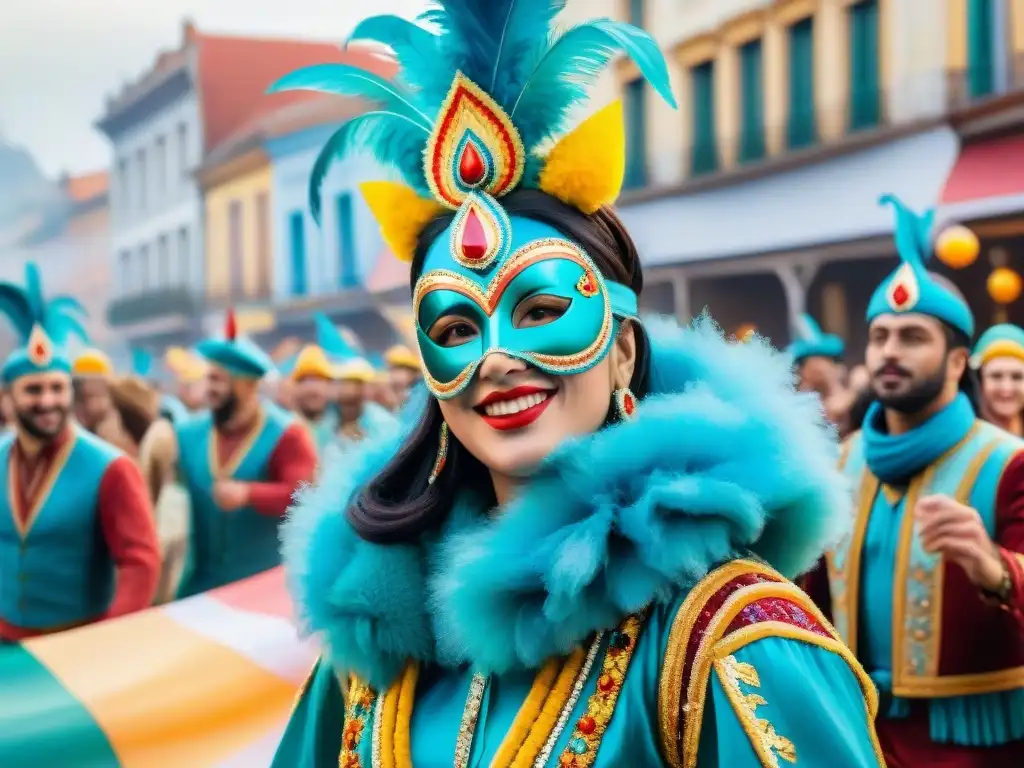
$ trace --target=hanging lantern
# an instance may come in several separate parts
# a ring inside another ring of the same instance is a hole
[[[739,326],[736,330],[734,335],[737,341],[743,343],[748,342],[757,334],[757,329],[755,325],[751,323],[746,323]]]
[[[991,272],[987,280],[987,289],[990,296],[997,304],[1004,305],[1012,303],[1022,294],[1022,280],[1020,275],[1012,269],[1005,267],[999,267]]]
[[[977,260],[980,252],[980,243],[973,231],[962,225],[956,225],[944,229],[938,236],[935,243],[935,254],[938,260],[947,266],[956,269],[961,269],[971,265]]]

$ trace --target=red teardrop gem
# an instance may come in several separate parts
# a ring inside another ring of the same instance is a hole
[[[903,284],[899,284],[895,289],[893,293],[893,300],[897,306],[903,306],[909,299],[909,292]]]
[[[459,162],[459,175],[464,184],[468,186],[475,186],[483,180],[486,172],[486,167],[482,157],[472,142],[467,142],[463,148]]]
[[[461,249],[465,258],[472,261],[477,261],[483,258],[487,253],[489,245],[485,229],[474,209],[470,208],[467,214],[462,234]]]
[[[42,358],[45,354],[45,348],[41,343],[37,343],[34,348],[34,353],[37,358]]]
[[[628,394],[624,396],[624,409],[627,415],[632,415],[635,411],[635,403],[633,397]]]

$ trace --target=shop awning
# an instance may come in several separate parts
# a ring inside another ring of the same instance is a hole
[[[619,212],[639,247],[644,266],[661,266],[803,248],[885,235],[893,231],[893,213],[877,204],[881,194],[893,193],[914,209],[936,206],[944,184],[957,158],[959,139],[951,128],[944,126],[847,154],[758,179],[702,192],[670,196],[623,206]]]
[[[965,145],[943,189],[939,214],[940,221],[954,220],[967,221],[1024,212],[1024,133]]]

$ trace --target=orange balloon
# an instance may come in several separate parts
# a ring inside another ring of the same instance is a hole
[[[954,269],[962,269],[974,263],[978,258],[980,251],[980,243],[973,231],[963,225],[956,225],[943,230],[936,239],[935,246],[935,253],[940,262]]]
[[[737,328],[734,335],[737,341],[742,342],[749,342],[757,332],[757,329],[755,325],[751,323],[745,323]]]
[[[1021,295],[1023,285],[1021,276],[1011,268],[1001,267],[992,271],[987,280],[987,290],[992,299],[998,304],[1005,305],[1012,303]]]

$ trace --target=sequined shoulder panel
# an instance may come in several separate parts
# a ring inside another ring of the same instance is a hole
[[[751,560],[737,560],[725,564],[708,574],[691,590],[676,613],[671,626],[659,682],[660,737],[664,757],[672,768],[681,768],[689,763],[682,748],[687,736],[690,709],[687,692],[690,687],[695,658],[707,632],[721,608],[738,590],[761,584],[777,584],[785,582],[782,576],[765,565]],[[694,739],[699,737],[699,727]]]

